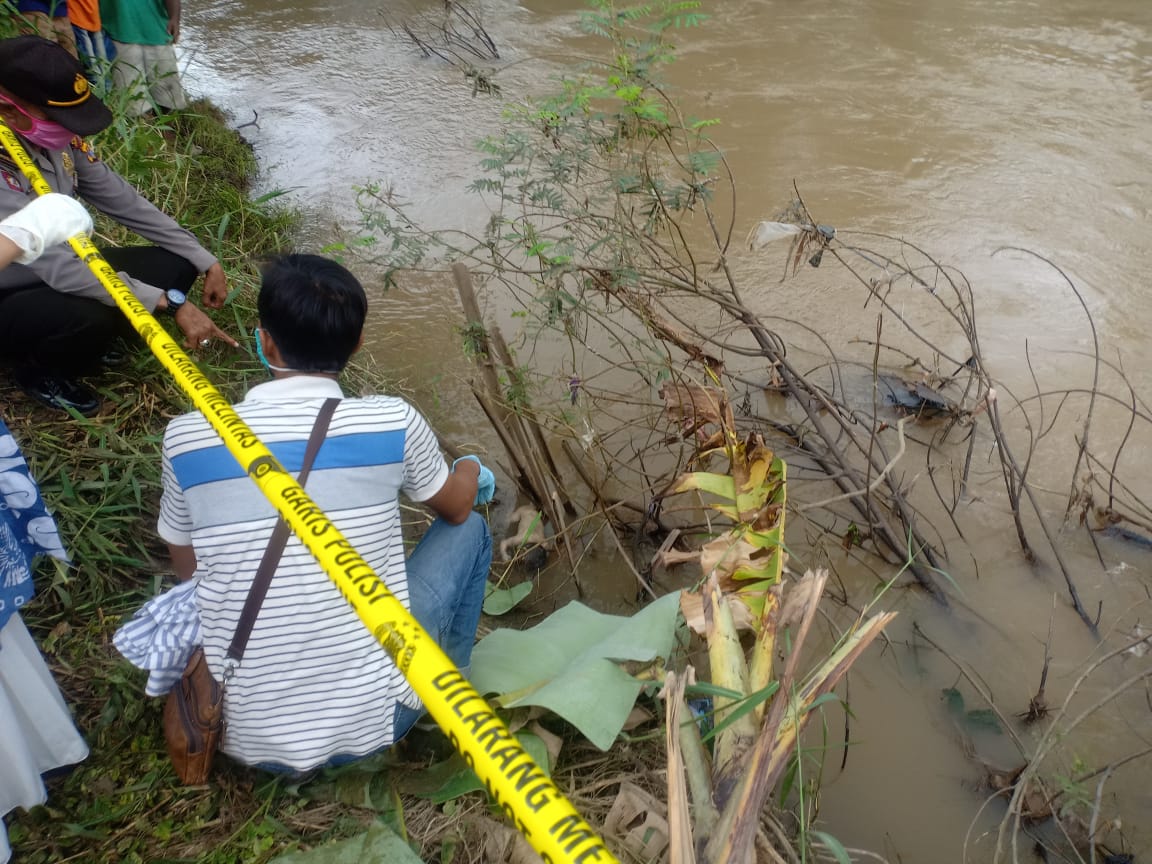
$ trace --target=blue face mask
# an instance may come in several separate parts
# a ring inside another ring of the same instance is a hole
[[[261,333],[261,328],[254,328],[253,332],[255,339],[257,356],[261,363],[271,372],[293,373],[323,375],[332,375],[337,376],[341,374],[341,369],[329,370],[302,370],[274,365],[266,357],[262,346]]]
[[[256,348],[256,352],[259,360],[269,371],[290,372],[295,370],[271,364],[266,357],[262,345],[261,332],[261,328],[254,328],[254,333]]]

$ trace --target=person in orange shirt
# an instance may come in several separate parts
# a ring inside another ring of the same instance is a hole
[[[99,0],[67,0],[67,10],[75,38],[80,60],[84,63],[86,76],[95,88],[98,95],[102,96],[106,94],[111,61],[115,59],[115,49],[110,38],[103,30],[100,14]]]

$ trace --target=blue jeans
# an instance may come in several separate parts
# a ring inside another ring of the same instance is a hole
[[[434,521],[406,561],[410,611],[457,667],[466,674],[479,622],[492,556],[492,544],[487,522],[474,511],[462,525],[452,525],[439,518]],[[397,702],[394,707],[394,742],[400,740],[425,713],[422,709],[411,709]],[[338,767],[374,754],[336,754],[320,767]],[[263,763],[253,767],[277,773],[297,774],[294,770],[274,763]]]
[[[485,520],[474,511],[462,525],[452,525],[439,518],[434,521],[406,562],[411,612],[458,668],[467,674],[483,603],[492,554],[491,536]],[[399,741],[425,712],[397,704],[394,725],[395,740]]]
[[[110,64],[115,58],[115,49],[109,36],[103,30],[94,32],[78,27],[74,23],[72,27],[81,61],[84,67],[85,75],[96,90],[96,95],[102,98],[107,95]]]

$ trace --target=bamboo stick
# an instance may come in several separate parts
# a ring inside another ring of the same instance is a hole
[[[458,263],[451,268],[468,326],[474,328],[480,350],[475,359],[482,379],[482,386],[471,381],[473,393],[488,417],[520,475],[520,485],[541,509],[545,509],[549,497],[546,485],[530,463],[528,438],[519,424],[516,413],[506,405],[488,332],[485,328],[470,274],[466,266]]]
[[[483,383],[471,382],[473,394],[490,420],[518,473],[517,483],[546,515],[562,543],[574,573],[577,559],[568,535],[566,513],[573,517],[578,513],[562,490],[559,473],[539,426],[531,417],[508,406],[499,378],[500,367],[510,378],[516,372],[511,353],[498,327],[485,328],[470,273],[465,265],[458,263],[451,268],[468,324],[472,327],[480,348],[476,359]]]

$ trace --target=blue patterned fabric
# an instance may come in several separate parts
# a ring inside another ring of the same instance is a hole
[[[61,543],[54,520],[48,512],[17,444],[4,422],[0,419],[0,629],[33,596],[32,563],[37,554],[46,554],[66,562],[69,558]]]

